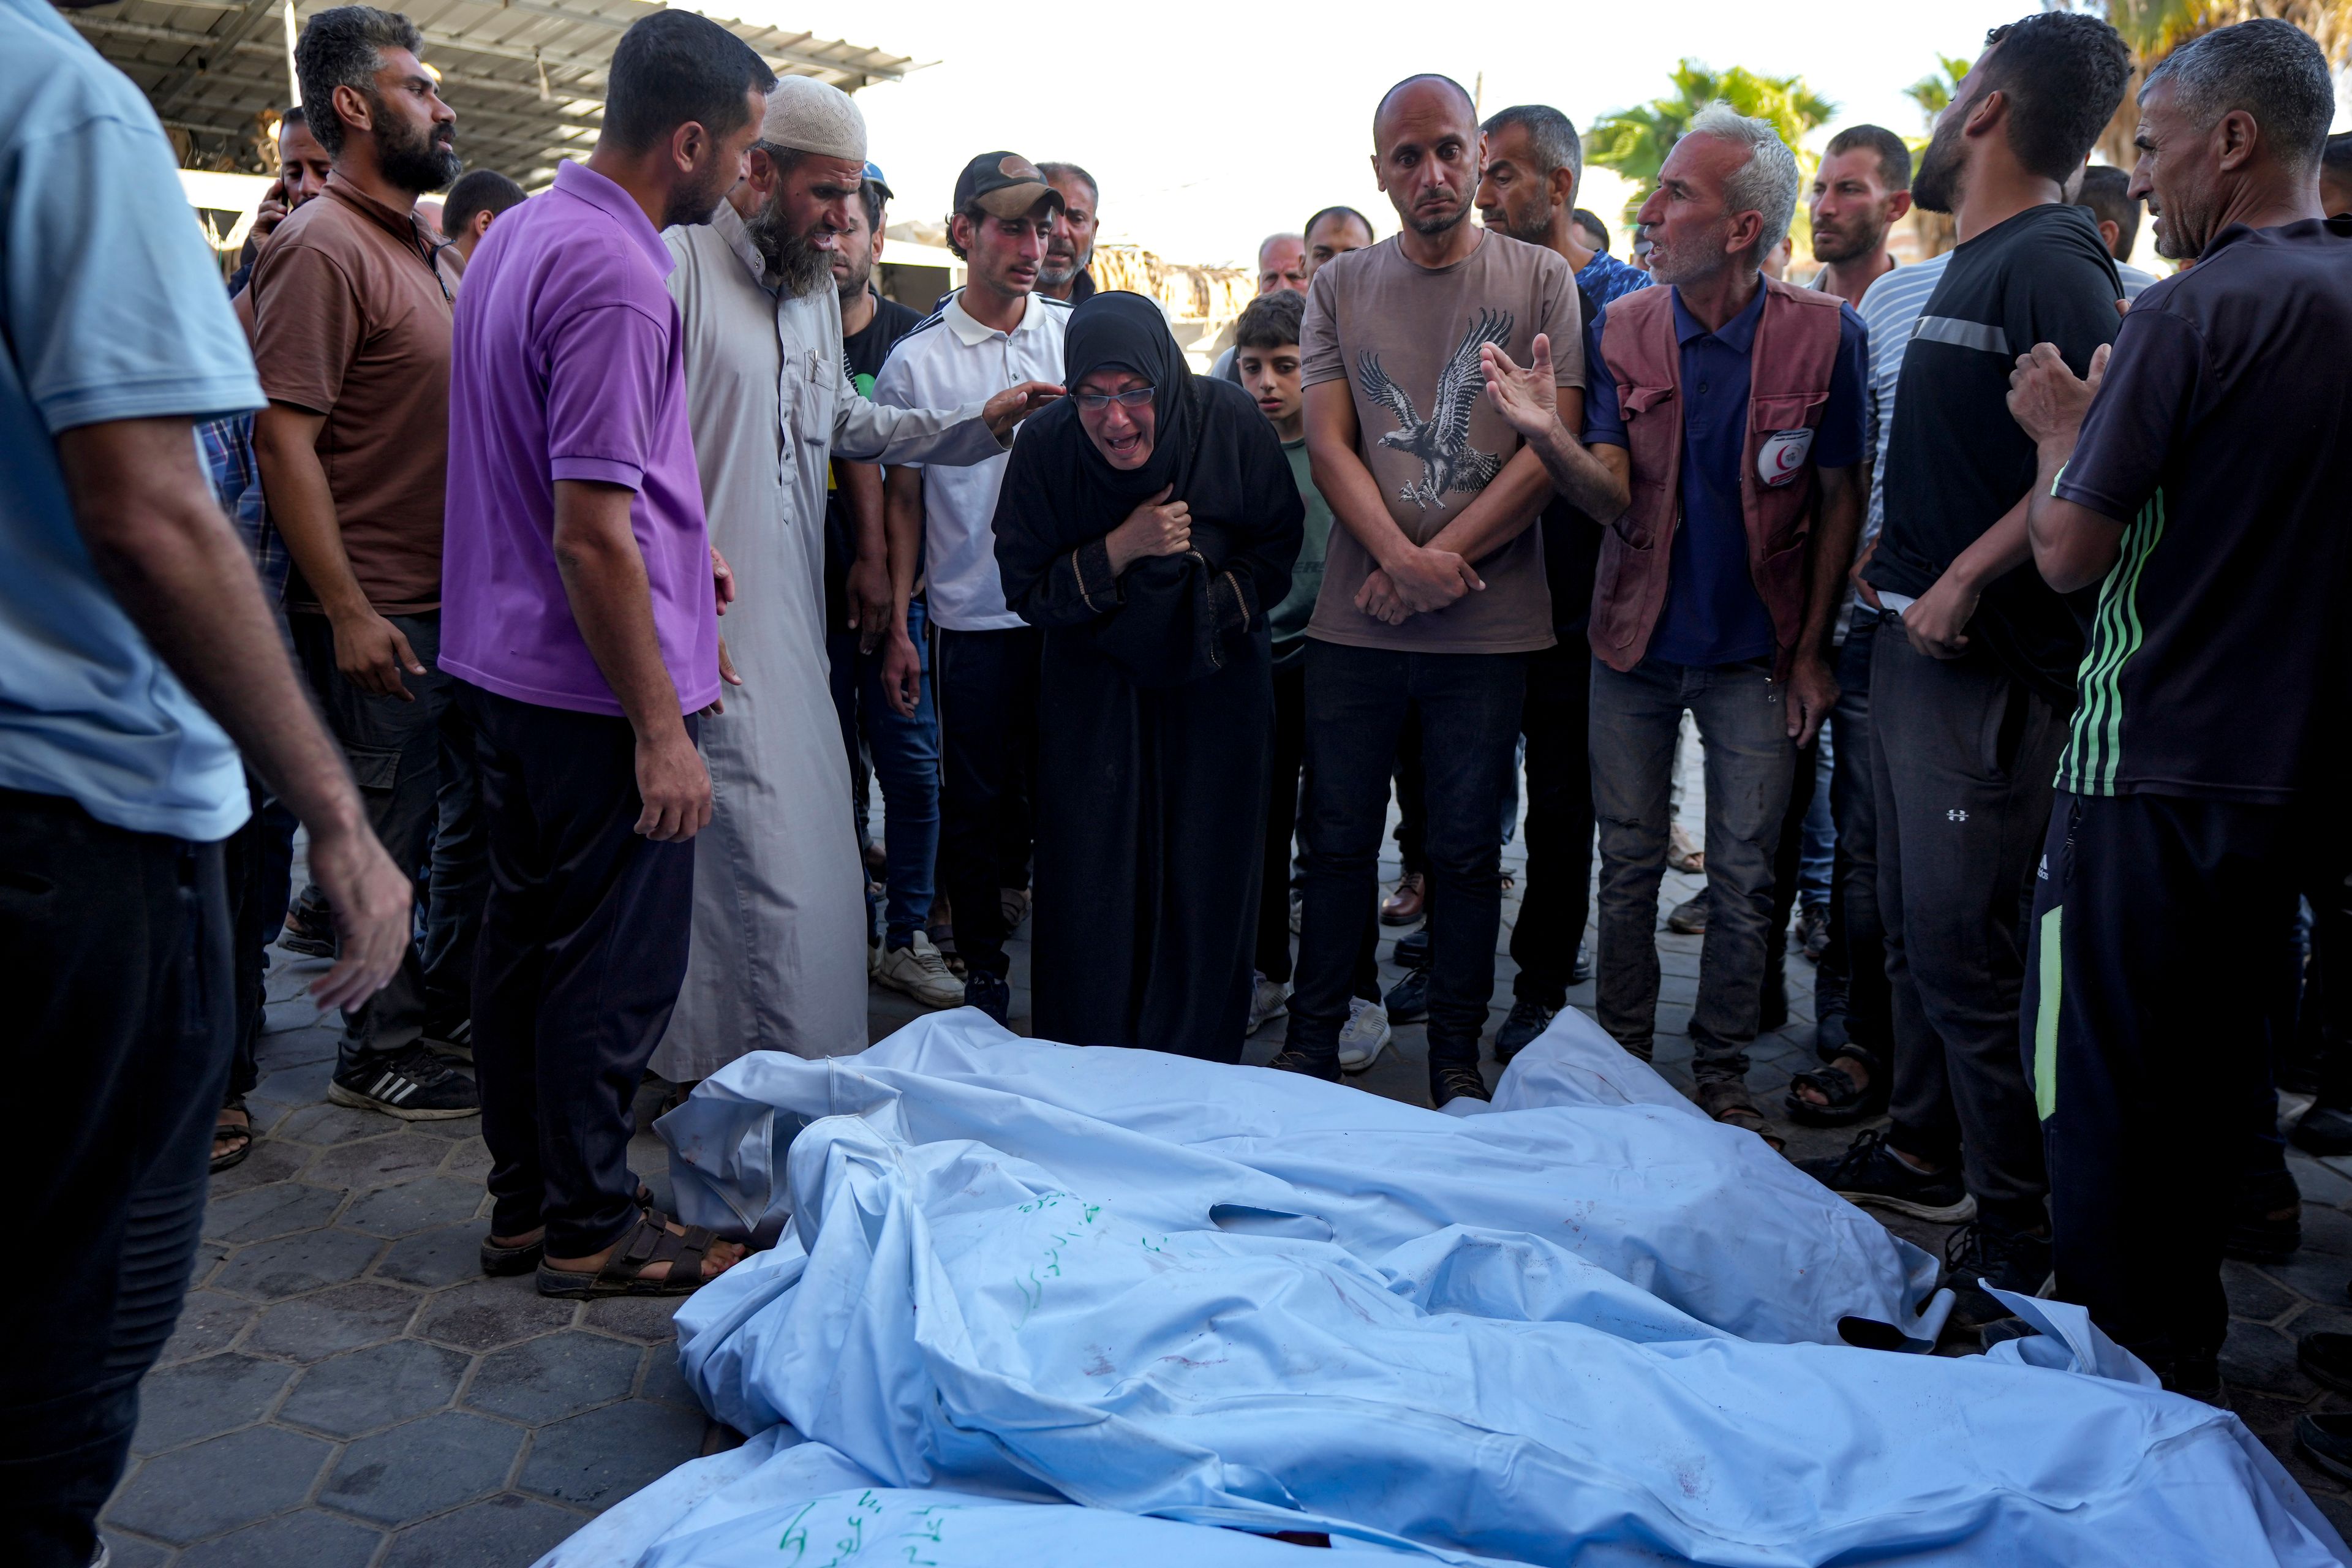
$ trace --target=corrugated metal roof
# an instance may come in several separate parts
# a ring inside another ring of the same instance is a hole
[[[425,34],[425,61],[441,73],[445,97],[458,112],[457,146],[468,167],[493,167],[534,188],[551,179],[556,162],[593,145],[601,121],[605,67],[623,30],[656,6],[640,0],[410,0],[403,8]],[[120,0],[65,15],[103,54],[143,89],[192,166],[259,170],[261,130],[291,99],[285,0]],[[919,66],[909,58],[803,33],[714,17],[757,49],[780,73],[814,76],[851,91],[873,82],[897,80]],[[328,0],[297,0],[298,19],[327,7]]]

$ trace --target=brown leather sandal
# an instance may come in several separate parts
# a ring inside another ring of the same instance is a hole
[[[1785,1151],[1785,1140],[1771,1131],[1769,1122],[1755,1107],[1744,1085],[1729,1079],[1701,1079],[1696,1086],[1696,1103],[1714,1121],[1754,1132],[1777,1153]]]
[[[681,1236],[668,1230],[668,1217],[656,1209],[641,1209],[635,1226],[619,1239],[604,1268],[594,1273],[554,1269],[541,1262],[536,1274],[537,1289],[543,1296],[576,1300],[626,1296],[677,1296],[690,1294],[706,1282],[702,1270],[705,1254],[717,1238],[708,1227],[688,1225]],[[663,1262],[671,1265],[667,1278],[645,1279],[644,1270]]]

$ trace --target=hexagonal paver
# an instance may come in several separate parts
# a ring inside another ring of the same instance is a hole
[[[650,1344],[667,1343],[675,1341],[674,1315],[686,1298],[616,1297],[588,1302],[582,1318],[583,1327]]]
[[[481,1278],[478,1248],[486,1230],[482,1222],[468,1221],[410,1235],[393,1244],[376,1267],[376,1275],[432,1290]],[[394,1188],[385,1193],[398,1193],[408,1189]]]
[[[380,1568],[511,1568],[533,1563],[587,1522],[582,1516],[539,1501],[507,1493],[399,1532]]]
[[[398,1120],[374,1111],[327,1103],[311,1103],[298,1109],[276,1131],[275,1136],[324,1147],[384,1135],[402,1127]]]
[[[601,1508],[646,1485],[684,1461],[699,1456],[706,1425],[704,1416],[672,1405],[632,1399],[566,1419],[539,1429],[520,1482],[522,1488],[583,1507]]]
[[[209,1290],[196,1290],[185,1297],[177,1323],[158,1361],[163,1365],[211,1354],[226,1347],[252,1317],[255,1310],[250,1302]]]
[[[446,1405],[457,1391],[468,1360],[461,1352],[404,1338],[333,1356],[309,1369],[279,1411],[279,1419],[338,1436],[352,1436],[416,1417]]]
[[[387,1339],[402,1331],[422,1299],[415,1292],[371,1280],[361,1280],[281,1302],[262,1310],[247,1344],[253,1351],[309,1363]]]
[[[453,1143],[439,1168],[442,1174],[479,1182],[486,1179],[491,1168],[492,1161],[482,1140],[477,1136]]]
[[[315,1185],[288,1182],[256,1187],[212,1200],[206,1209],[203,1233],[208,1237],[230,1243],[253,1242],[326,1226],[343,1200],[343,1194]]]
[[[316,1152],[309,1146],[265,1136],[253,1145],[246,1161],[210,1177],[209,1192],[214,1198],[285,1181],[305,1169]],[[257,1109],[263,1102],[248,1102]]]
[[[169,1549],[110,1530],[100,1533],[109,1553],[109,1568],[160,1568],[172,1559]]]
[[[2300,1380],[2293,1339],[2278,1331],[2242,1321],[2231,1322],[2221,1354],[2223,1374],[2231,1387],[2283,1394],[2293,1390]]]
[[[341,1222],[347,1227],[389,1237],[404,1237],[436,1226],[472,1220],[479,1207],[485,1192],[480,1184],[450,1177],[428,1177],[372,1192],[355,1202]]]
[[[320,1153],[306,1172],[307,1180],[329,1186],[355,1189],[369,1189],[404,1183],[433,1172],[446,1156],[449,1147],[446,1142],[404,1131],[385,1136],[341,1144]]]
[[[263,1417],[290,1378],[293,1371],[282,1363],[226,1352],[152,1372],[141,1384],[139,1421],[132,1446],[134,1453],[152,1453],[250,1425]]]
[[[553,1333],[485,1356],[467,1390],[464,1405],[536,1426],[628,1394],[636,1380],[643,1351],[635,1346],[572,1330]]]
[[[175,1568],[366,1568],[383,1538],[378,1530],[314,1510],[305,1510],[257,1524],[187,1549],[178,1560]]]
[[[525,1435],[519,1427],[465,1412],[443,1412],[350,1444],[323,1489],[320,1500],[329,1506],[390,1524],[412,1522],[503,1489]]]
[[[267,1300],[278,1300],[351,1280],[365,1270],[384,1244],[377,1238],[332,1228],[304,1233],[244,1247],[230,1258],[212,1283],[214,1289]]]
[[[448,1290],[429,1304],[415,1331],[421,1335],[465,1350],[481,1352],[513,1343],[569,1325],[574,1313],[573,1302],[540,1297],[528,1278],[509,1280],[486,1280]]]
[[[176,1543],[192,1542],[283,1511],[304,1500],[334,1447],[326,1441],[273,1426],[253,1426],[145,1460],[116,1496],[108,1510],[109,1521],[128,1530]]]
[[[672,1346],[655,1345],[646,1352],[646,1363],[637,1393],[641,1398],[663,1401],[690,1410],[700,1410],[700,1403],[680,1372],[677,1351]]]

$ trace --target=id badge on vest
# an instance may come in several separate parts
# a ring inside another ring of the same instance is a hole
[[[1758,477],[1768,487],[1778,488],[1792,482],[1801,474],[1809,458],[1815,432],[1808,428],[1774,431],[1760,445],[1757,457]]]

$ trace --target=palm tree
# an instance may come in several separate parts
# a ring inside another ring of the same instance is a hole
[[[1837,106],[1811,90],[1801,77],[1770,78],[1737,66],[1718,73],[1693,59],[1684,58],[1671,76],[1673,93],[1644,104],[1598,118],[1583,139],[1586,161],[1618,172],[1635,185],[1637,193],[1627,204],[1624,217],[1629,224],[1655,182],[1667,154],[1694,118],[1709,104],[1721,100],[1740,113],[1769,120],[1809,173],[1811,159],[1798,147],[1802,135],[1834,114]]]
[[[2147,71],[2179,47],[2218,28],[2262,16],[2288,20],[2313,36],[2334,68],[2340,72],[2352,63],[2352,0],[2105,0],[2105,15],[2135,53],[2136,67],[2123,100],[2099,140],[2098,151],[2109,162],[2128,169],[2137,158],[2132,143],[2138,123],[2137,95]]]

